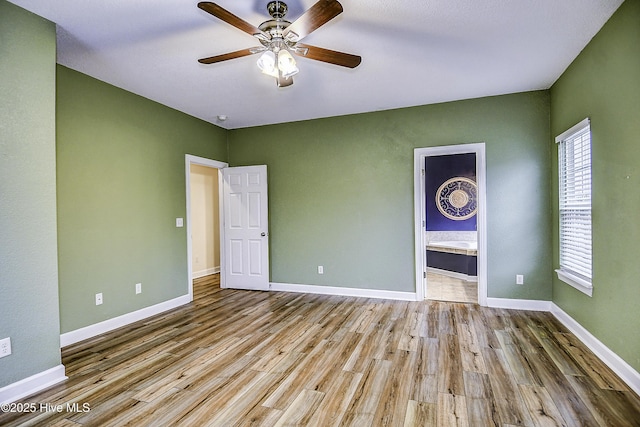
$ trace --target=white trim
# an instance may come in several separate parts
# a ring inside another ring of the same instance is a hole
[[[599,340],[586,329],[554,303],[551,303],[551,313],[601,360],[621,378],[635,393],[640,395],[640,373],[637,371]]]
[[[555,272],[557,273],[558,279],[567,284],[582,292],[592,298],[593,289],[593,285],[589,282],[574,275],[560,269],[556,269]]]
[[[590,125],[590,118],[587,117],[583,120],[561,134],[555,137],[555,143],[559,143],[568,138],[572,136],[586,127]]]
[[[500,298],[493,298],[489,297],[487,300],[487,306],[493,308],[515,309],[519,310],[540,311],[550,312],[552,301],[518,299]]]
[[[217,267],[211,268],[194,272],[192,274],[192,279],[195,279],[207,276],[212,274],[216,274],[220,272],[220,268],[219,266]]]
[[[228,163],[218,161],[188,154],[185,154],[186,210],[186,216],[185,220],[186,224],[187,242],[187,270],[188,274],[187,281],[189,302],[193,300],[193,284],[194,274],[192,271],[192,248],[191,225],[190,175],[190,166],[194,164],[218,169],[219,177],[218,181],[219,191],[218,190],[219,204],[220,241],[222,244],[224,237],[222,195],[222,188],[221,169],[228,167]],[[224,271],[220,270],[221,275],[220,279],[221,287],[224,288]],[[224,254],[221,250],[220,259],[220,265],[224,266]]]
[[[69,378],[65,374],[65,366],[61,364],[47,370],[0,388],[0,404],[11,403],[38,392],[64,381]]]
[[[423,275],[426,270],[426,253],[425,236],[423,223],[424,217],[425,195],[423,173],[425,157],[430,156],[471,153],[476,153],[476,180],[478,191],[477,229],[478,250],[477,254],[478,300],[481,306],[487,306],[487,242],[486,165],[485,142],[477,143],[420,148],[414,149],[414,192],[415,262],[416,294],[418,300],[423,300],[426,294],[425,289],[425,280]]]
[[[487,195],[486,172],[486,162],[485,143],[478,144],[470,144],[476,148],[476,177],[478,188],[478,195],[479,199],[478,203],[477,236],[477,259],[478,293],[479,303],[482,307],[487,305],[488,289],[487,281],[488,261],[488,253],[487,244],[488,240],[487,233]]]
[[[414,149],[414,240],[415,244],[414,251],[415,259],[414,263],[415,271],[415,287],[417,300],[424,300],[426,296],[426,252],[425,229],[426,213],[424,208],[425,204],[425,181],[424,177],[425,163],[425,155],[423,149]]]
[[[192,295],[184,295],[176,298],[113,318],[69,332],[60,335],[61,348],[99,335],[147,318],[186,304],[192,301]]]
[[[304,293],[343,296],[347,296],[396,300],[409,301],[417,301],[416,293],[410,292],[382,290],[325,286],[315,285],[282,283],[270,282],[270,290],[274,291]]]

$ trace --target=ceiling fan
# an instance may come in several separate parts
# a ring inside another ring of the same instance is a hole
[[[293,82],[292,76],[298,73],[296,62],[291,53],[303,57],[350,68],[356,68],[362,60],[359,56],[300,43],[303,38],[338,15],[343,11],[342,5],[336,0],[320,0],[310,8],[292,23],[284,19],[288,9],[286,4],[281,1],[272,1],[268,3],[267,10],[272,19],[266,21],[256,27],[233,14],[215,3],[209,2],[198,2],[198,7],[219,19],[257,38],[261,46],[244,49],[228,53],[200,59],[197,61],[203,64],[210,64],[258,53],[262,53],[257,63],[263,73],[275,77],[278,87],[290,86]]]

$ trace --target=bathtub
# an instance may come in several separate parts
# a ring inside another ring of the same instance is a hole
[[[454,250],[458,249],[468,251],[477,251],[477,241],[433,241],[428,243],[427,247],[438,248],[450,249]]]
[[[477,277],[477,241],[432,241],[426,244],[427,260],[427,267],[431,269],[439,270],[443,272],[452,272],[462,275],[468,280]]]

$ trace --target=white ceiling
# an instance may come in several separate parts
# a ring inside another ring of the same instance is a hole
[[[349,69],[304,58],[297,59],[300,71],[291,87],[277,88],[274,79],[260,73],[256,65],[258,54],[211,65],[198,64],[197,59],[259,45],[256,39],[197,8],[197,0],[9,0],[58,24],[58,63],[147,98],[228,129],[373,111],[549,88],[624,0],[341,0],[343,13],[304,39],[304,43],[363,56],[361,66]],[[256,26],[269,18],[266,9],[267,0],[217,0],[218,5]],[[284,0],[289,6],[288,20],[292,21],[314,4],[316,0]],[[226,122],[219,121],[218,115],[228,115]]]

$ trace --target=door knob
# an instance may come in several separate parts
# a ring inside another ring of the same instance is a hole
[[[262,237],[265,237],[266,235],[265,231],[264,233],[263,231],[261,234]]]

